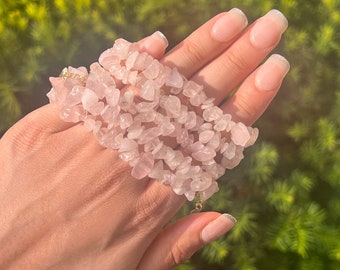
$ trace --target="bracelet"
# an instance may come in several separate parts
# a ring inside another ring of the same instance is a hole
[[[243,158],[243,149],[255,143],[258,136],[258,129],[247,126],[241,122],[234,122],[230,114],[224,114],[220,108],[214,105],[214,99],[207,97],[201,85],[187,79],[175,69],[164,65],[146,53],[139,51],[138,43],[131,43],[123,39],[117,39],[112,47],[101,54],[98,62],[91,64],[89,73],[85,67],[74,68],[70,67],[64,69],[59,77],[50,77],[52,88],[47,95],[51,103],[57,103],[60,108],[60,117],[67,122],[82,122],[87,129],[93,132],[100,144],[104,147],[118,151],[119,157],[132,167],[131,174],[135,179],[142,179],[146,177],[157,179],[160,183],[170,185],[176,194],[185,196],[191,202],[197,195],[202,200],[206,200],[218,191],[217,179],[223,175],[226,169],[233,169]]]

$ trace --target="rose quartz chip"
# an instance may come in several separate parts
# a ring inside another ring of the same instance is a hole
[[[124,129],[125,129],[132,125],[133,121],[132,115],[129,113],[124,113],[120,115],[119,122],[121,128]]]
[[[212,182],[212,178],[210,174],[206,173],[202,173],[200,177],[195,179],[191,182],[191,190],[194,191],[203,191],[207,189],[211,184]]]
[[[154,81],[152,80],[147,80],[143,85],[141,89],[140,90],[140,96],[144,99],[149,101],[153,101],[155,97],[156,86]]]
[[[126,61],[126,66],[127,70],[131,70],[133,68],[136,61],[139,55],[138,51],[134,51],[136,52],[131,53],[128,57]]]
[[[151,171],[154,165],[154,159],[151,153],[149,152],[146,153],[145,152],[135,165],[132,170],[131,174],[134,178],[139,179],[141,179],[147,176]]]
[[[206,130],[202,131],[199,135],[199,141],[200,141],[205,144],[206,143],[208,143],[213,137],[215,133],[213,130]]]
[[[221,151],[222,154],[223,152],[223,156],[230,160],[234,158],[236,154],[236,145],[232,142],[228,143],[225,143],[222,148]]]
[[[180,116],[181,107],[181,103],[179,98],[177,96],[169,95],[165,100],[164,105],[163,105],[165,110],[167,111],[168,115],[176,118]]]
[[[142,134],[140,136],[138,140],[138,144],[144,144],[152,140],[162,134],[162,130],[158,127],[154,127],[149,129],[144,130]]]
[[[164,167],[163,162],[164,161],[160,160],[156,162],[153,168],[148,175],[151,178],[158,179],[162,179],[164,172]]]
[[[120,142],[119,152],[127,152],[132,151],[137,149],[138,145],[139,144],[135,143],[137,142],[131,139],[125,138]]]
[[[199,161],[206,161],[210,160],[216,156],[216,153],[214,149],[210,147],[206,146],[204,147],[198,151],[193,153],[192,155],[193,157],[194,158]]]
[[[233,142],[237,145],[243,146],[244,147],[250,138],[250,135],[248,129],[242,122],[238,122],[238,123],[234,125],[231,129],[231,138]]]
[[[170,73],[166,79],[165,84],[168,86],[178,88],[182,88],[183,86],[183,79],[181,75],[176,68],[172,68]]]
[[[156,78],[159,74],[160,70],[160,66],[161,64],[157,61],[159,60],[154,59],[148,67],[142,72],[145,77],[150,80],[152,80]]]
[[[203,119],[208,122],[211,122],[218,119],[222,117],[223,113],[223,111],[219,108],[215,106],[211,107],[209,107],[204,110],[203,113]]]
[[[192,81],[187,81],[184,86],[183,89],[183,94],[187,97],[193,97],[195,96],[203,90],[203,86],[199,85],[196,83]]]

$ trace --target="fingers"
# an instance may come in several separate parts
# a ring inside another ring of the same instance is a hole
[[[222,105],[222,109],[226,113],[232,114],[234,121],[241,121],[248,125],[253,124],[261,115],[268,106],[277,93],[285,76],[288,73],[290,66],[287,60],[280,55],[274,54],[262,65],[251,74],[242,84],[233,96]]]
[[[207,212],[205,213],[193,214],[181,219],[167,227],[153,242],[144,255],[138,268],[136,269],[152,269],[156,270],[171,269],[175,266],[183,262],[189,258],[206,243],[213,241],[231,229],[235,225],[236,221],[233,217],[227,214],[222,215],[215,212]]]
[[[168,53],[161,61],[168,65],[177,67],[184,76],[189,77],[202,67],[220,54],[224,50],[229,47],[232,43],[240,34],[247,24],[247,20],[243,12],[236,8],[227,12],[219,14],[200,27]]]
[[[205,86],[206,94],[210,97],[214,97],[217,105],[241,82],[260,64],[267,55],[279,42],[283,33],[286,29],[288,24],[286,18],[278,10],[272,10],[249,27],[240,38],[235,41],[229,48],[207,65],[194,74],[191,79]]]
[[[164,35],[159,31],[154,32],[152,35],[145,38],[138,42],[139,45],[141,49],[141,52],[145,52],[149,54],[153,57],[157,59],[161,58],[164,55],[165,51],[168,46],[168,41]]]

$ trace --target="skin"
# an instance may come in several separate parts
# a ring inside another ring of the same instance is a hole
[[[15,124],[0,140],[0,269],[170,269],[188,258],[205,244],[201,238],[201,231],[210,222],[221,215],[215,212],[209,212],[190,215],[168,226],[165,226],[185,202],[185,198],[174,194],[169,186],[161,185],[155,180],[145,179],[139,180],[131,179],[129,166],[119,159],[116,152],[100,146],[91,133],[87,132],[81,124],[67,123],[60,120],[57,105],[49,104],[34,111]],[[217,104],[232,91],[236,85],[240,85],[236,95],[221,106],[226,113],[231,113],[234,119],[250,124],[254,123],[261,115],[279,90],[283,78],[274,74],[277,70],[273,69],[273,76],[276,80],[277,86],[271,91],[260,91],[255,84],[256,68],[278,43],[281,37],[281,31],[273,29],[272,33],[273,45],[265,49],[254,48],[248,40],[253,24],[226,42],[215,41],[211,36],[210,31],[216,21],[223,14],[219,14],[200,27],[172,50],[164,55],[165,44],[151,36],[140,41],[142,48],[167,65],[176,66],[186,76],[204,85],[207,95],[215,97]]]

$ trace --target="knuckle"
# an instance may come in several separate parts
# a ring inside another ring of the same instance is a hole
[[[182,246],[178,243],[174,245],[173,246],[171,249],[171,258],[173,266],[179,265],[188,259],[193,255],[193,252],[190,250]]]
[[[46,138],[46,132],[37,126],[33,117],[27,116],[11,128],[8,133],[9,139],[10,144],[12,145],[12,149],[14,153],[21,154],[28,154],[33,152],[42,146]]]
[[[202,47],[199,43],[198,41],[194,41],[190,40],[190,41],[185,42],[183,46],[184,52],[186,56],[189,60],[190,64],[194,66],[200,66],[204,64],[205,60],[205,55],[204,51]]]
[[[249,64],[248,64],[246,59],[244,58],[242,53],[236,50],[235,52],[234,50],[229,52],[225,61],[223,61],[226,70],[231,71],[234,75],[235,76],[239,76],[245,73],[248,69]]]
[[[254,104],[241,95],[239,95],[237,100],[237,104],[236,105],[240,115],[239,115],[242,119],[243,122],[252,123],[253,121],[256,117],[256,108],[251,104]]]

